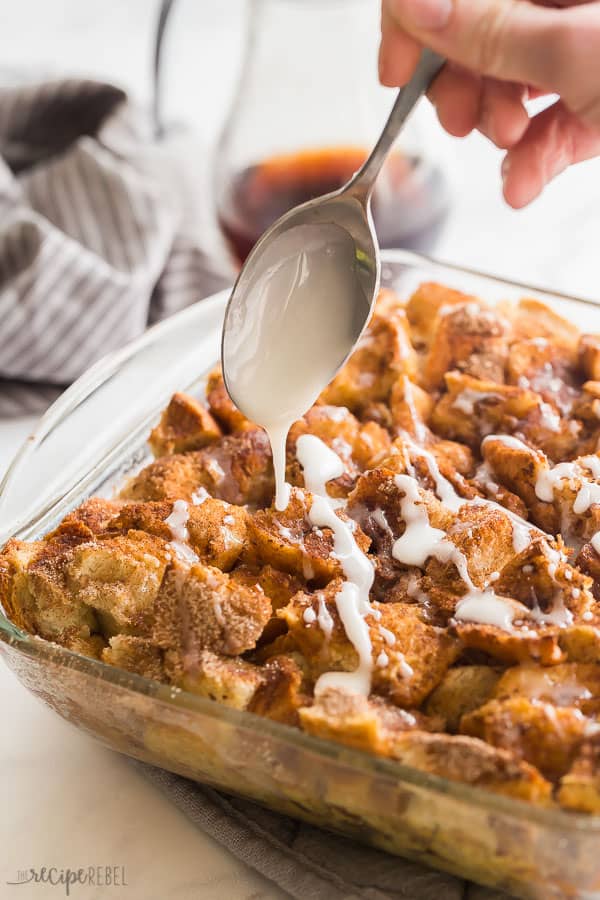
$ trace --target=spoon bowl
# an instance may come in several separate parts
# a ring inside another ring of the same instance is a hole
[[[411,80],[399,93],[383,130],[372,152],[362,167],[348,183],[340,189],[295,207],[275,222],[261,237],[249,255],[236,280],[226,309],[222,339],[222,359],[223,375],[228,392],[238,407],[247,415],[251,412],[244,407],[247,394],[234,377],[232,367],[239,352],[241,331],[251,331],[252,320],[259,325],[258,316],[261,310],[260,293],[256,289],[260,279],[258,275],[275,264],[275,248],[299,253],[303,247],[302,234],[297,230],[309,225],[311,229],[336,227],[347,236],[348,248],[352,248],[351,258],[346,254],[345,263],[352,264],[355,289],[348,292],[344,333],[347,345],[342,357],[338,340],[327,368],[330,379],[344,363],[367,323],[379,287],[380,271],[380,250],[371,212],[371,196],[376,178],[405,121],[444,63],[444,58],[425,48]],[[262,315],[272,312],[262,303]],[[295,231],[301,239],[294,242]]]
[[[358,290],[348,294],[348,300],[354,300],[354,308],[348,311],[352,326],[348,332],[348,345],[343,359],[337,361],[332,374],[343,364],[368,321],[373,302],[379,289],[380,273],[380,251],[369,201],[360,191],[353,192],[348,185],[338,190],[301,204],[279,218],[261,237],[252,250],[239,274],[226,309],[222,340],[223,375],[228,390],[237,405],[235,384],[229,382],[227,361],[231,334],[228,328],[238,316],[253,315],[248,301],[256,282],[256,273],[273,264],[273,247],[302,246],[302,239],[296,243],[293,234],[307,226],[316,229],[325,226],[338,228],[347,234],[353,246],[354,275]]]
[[[411,81],[399,93],[386,124],[370,156],[348,184],[341,189],[305,203],[286,213],[265,232],[248,256],[234,286],[226,310],[222,338],[222,366],[225,385],[234,403],[249,419],[267,430],[272,446],[277,488],[276,507],[285,508],[284,482],[286,437],[291,424],[306,412],[349,357],[369,319],[379,286],[380,252],[370,207],[374,182],[404,122],[443,64],[441,57],[425,49]]]

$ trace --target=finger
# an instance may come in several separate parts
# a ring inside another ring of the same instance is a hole
[[[409,81],[417,65],[422,47],[396,24],[387,7],[387,0],[383,0],[381,19],[381,41],[379,51],[379,80],[385,87],[402,86]]]
[[[521,85],[485,78],[482,84],[479,121],[477,126],[481,132],[500,148],[507,149],[513,146],[521,140],[529,125],[529,115],[524,104],[526,97],[526,89]]]
[[[506,155],[502,168],[504,197],[509,205],[515,208],[521,208],[537,197],[548,183],[570,165],[600,154],[600,135],[583,123],[559,101],[533,118],[523,138]]]
[[[588,15],[590,7],[582,6],[569,10],[544,7],[520,0],[400,0],[387,0],[388,12],[398,25],[419,42],[429,46],[461,65],[485,75],[514,82],[529,83],[538,88],[557,89],[557,83],[568,64],[572,64],[573,55],[565,61],[565,52],[579,22],[598,18],[596,8],[592,17]]]
[[[446,131],[456,137],[463,137],[467,135],[477,126],[480,116],[481,79],[468,71],[448,64],[442,70],[429,90],[428,95],[437,113],[440,122]]]

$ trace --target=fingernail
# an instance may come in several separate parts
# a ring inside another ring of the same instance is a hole
[[[393,4],[393,8],[401,22],[411,22],[417,29],[432,30],[441,29],[447,25],[452,11],[452,0],[402,0]]]
[[[506,155],[501,165],[501,174],[503,183],[503,187],[505,187],[508,176],[510,171],[511,161],[508,155]]]

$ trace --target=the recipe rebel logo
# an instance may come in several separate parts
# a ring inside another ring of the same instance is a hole
[[[6,885],[18,887],[24,885],[43,884],[63,888],[65,896],[70,897],[73,888],[77,886],[92,886],[110,889],[128,887],[125,867],[116,865],[110,866],[97,865],[77,868],[60,868],[55,866],[35,868],[31,867],[17,871],[16,879],[6,881]]]

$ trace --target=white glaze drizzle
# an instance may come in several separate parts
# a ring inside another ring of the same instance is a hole
[[[198,506],[202,504],[211,497],[208,492],[203,486],[199,486],[191,495],[192,505]]]
[[[328,528],[332,531],[334,547],[333,554],[339,561],[346,580],[335,597],[336,608],[347,637],[356,651],[359,660],[358,667],[353,672],[328,672],[321,675],[315,686],[315,696],[332,687],[337,689],[366,696],[370,693],[373,662],[372,646],[369,629],[365,619],[372,611],[369,594],[374,578],[374,567],[367,555],[360,550],[353,533],[355,522],[342,520],[334,511],[338,503],[326,494],[326,482],[343,472],[343,464],[337,455],[318,438],[313,435],[302,435],[297,441],[297,454],[304,471],[305,484],[314,493],[308,516],[310,524],[317,528]],[[318,616],[313,612],[326,637],[330,637],[333,621],[321,596]]]
[[[452,483],[442,475],[436,458],[434,454],[422,447],[416,445],[409,438],[407,440],[410,450],[425,460],[431,476],[434,482],[436,494],[445,506],[455,513],[466,501],[466,500],[458,495]]]
[[[411,678],[414,674],[414,670],[406,660],[404,654],[398,653],[397,656],[399,671],[401,675],[405,678]]]
[[[451,541],[443,530],[431,527],[426,508],[420,501],[417,482],[413,476],[397,475],[394,482],[405,492],[400,509],[406,525],[405,533],[393,544],[392,555],[404,564],[422,567],[428,557],[432,556],[442,562],[453,562],[467,587],[467,594],[458,602],[455,614],[455,619],[493,625],[511,631],[515,612],[511,604],[488,587],[483,590],[476,587],[469,575],[466,558]],[[511,520],[515,553],[522,552],[530,544],[532,533],[537,533],[548,539],[546,534],[496,502],[481,498],[462,500],[460,504],[479,505],[498,509]],[[561,608],[557,607],[547,613],[540,612],[537,621],[555,624],[568,624],[568,612],[561,603]],[[564,560],[562,555],[548,547],[547,552],[553,557],[549,569]],[[439,476],[445,483],[443,489],[445,495],[455,490],[440,472]]]
[[[564,482],[576,481],[579,485],[578,491],[572,507],[575,514],[580,515],[584,514],[592,504],[600,504],[600,484],[587,478],[583,470],[585,468],[589,470],[594,478],[600,478],[600,459],[592,454],[575,461],[560,463],[551,468],[543,468],[538,474],[535,485],[535,492],[538,499],[544,502],[553,502],[555,489]]]
[[[513,532],[513,546],[517,554],[521,552],[530,544],[532,532],[542,534],[546,537],[549,537],[521,517],[494,501],[484,498],[476,498],[468,500],[459,496],[450,481],[443,476],[433,454],[415,445],[408,438],[407,442],[412,450],[426,459],[430,473],[435,483],[437,496],[449,510],[456,512],[463,504],[487,506],[498,510],[506,514],[511,521]],[[483,440],[500,439],[507,445],[530,451],[529,447],[517,439],[507,435],[491,435]],[[414,476],[414,468],[408,460],[407,468]],[[407,456],[405,452],[405,462]]]
[[[334,625],[333,619],[327,607],[322,594],[318,598],[318,612],[317,621],[327,640],[331,637]]]
[[[533,455],[536,452],[523,441],[511,435],[501,434],[490,434],[483,439],[480,446],[483,448],[487,442],[495,441],[503,444],[507,447],[513,449],[521,450]]]
[[[276,487],[275,502],[274,500],[276,510],[281,511],[285,509],[289,503],[291,487],[289,483],[285,481],[286,459],[286,445],[290,424],[287,423],[283,425],[277,424],[269,425],[266,429],[271,446]]]
[[[378,630],[383,639],[389,647],[393,647],[396,641],[396,637],[394,633],[385,627],[380,625]]]
[[[189,532],[187,527],[187,523],[189,518],[189,507],[187,502],[183,500],[176,500],[173,504],[172,512],[165,520],[165,524],[170,528],[172,536],[170,544],[178,558],[183,562],[189,565],[199,561],[199,558],[189,545]]]
[[[456,396],[452,404],[453,408],[458,410],[468,416],[473,415],[475,404],[484,400],[492,398],[502,400],[502,395],[494,391],[481,391],[470,388],[465,388]],[[560,426],[561,420],[559,415],[553,407],[548,403],[540,399],[538,406],[540,413],[541,424],[550,431],[555,432],[560,431]],[[519,387],[524,388],[529,388],[529,382],[525,379],[522,383],[519,379]]]
[[[414,426],[415,434],[417,440],[424,442],[426,438],[426,429],[420,417],[417,412],[414,397],[414,387],[409,378],[405,376],[404,389],[404,400],[407,406]]]
[[[315,495],[328,497],[332,506],[341,506],[344,502],[329,497],[325,483],[339,477],[345,473],[344,465],[338,454],[317,437],[311,434],[303,434],[298,438],[296,446],[296,456],[303,468],[306,489]]]
[[[467,621],[496,626],[506,631],[513,631],[514,610],[511,605],[504,599],[496,595],[492,590],[480,591],[476,589],[473,591],[469,591],[458,603],[455,610],[454,618],[460,621]]]
[[[475,404],[483,400],[491,398],[497,399],[501,399],[501,395],[494,391],[480,391],[469,388],[465,388],[457,395],[452,404],[452,407],[467,415],[473,415]]]
[[[447,553],[454,549],[443,530],[434,528],[430,524],[427,510],[421,500],[418,485],[414,477],[400,474],[395,476],[394,480],[397,487],[402,491],[404,495],[400,503],[400,511],[406,527],[404,532],[395,542],[392,548],[392,556],[403,565],[423,567],[428,557],[435,556],[440,560],[440,554],[445,555],[443,561],[449,561]]]

